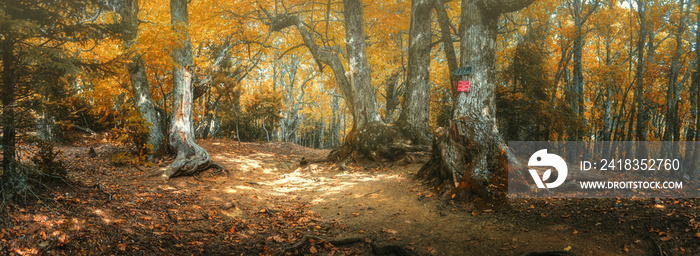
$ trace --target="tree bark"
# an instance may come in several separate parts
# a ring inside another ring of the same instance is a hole
[[[430,87],[429,71],[431,52],[431,41],[432,37],[431,26],[432,21],[431,14],[433,4],[433,0],[412,0],[411,15],[409,35],[407,78],[406,89],[401,113],[397,122],[399,129],[415,144],[428,145],[432,138],[429,125]]]
[[[162,127],[162,118],[156,110],[154,106],[149,87],[147,75],[141,54],[133,47],[138,37],[138,31],[139,23],[138,19],[139,5],[139,0],[124,0],[124,5],[120,13],[125,31],[123,33],[123,40],[124,48],[129,51],[131,56],[127,65],[127,69],[129,73],[134,102],[138,108],[141,115],[150,125],[148,137],[146,143],[152,146],[149,156],[149,160],[153,161],[155,157],[162,156],[165,152],[165,144],[164,146],[165,137]]]
[[[192,47],[188,31],[189,25],[187,6],[188,0],[170,0],[171,17],[171,23],[175,31],[179,34],[180,44],[173,48],[172,53],[172,57],[175,64],[173,67],[173,110],[171,122],[169,139],[170,145],[176,153],[176,157],[171,164],[167,167],[163,176],[167,179],[178,176],[191,175],[204,170],[210,167],[224,168],[210,160],[208,152],[195,143],[192,121],[193,85],[196,75],[193,69]]]
[[[584,10],[587,4],[585,0],[574,0],[568,2],[570,12],[574,19],[575,35],[573,42],[573,66],[572,97],[570,97],[570,105],[580,119],[585,121],[584,116],[586,109],[584,99],[584,90],[583,69],[582,60],[583,56],[584,38],[587,32],[584,27],[587,20],[592,13],[596,11],[599,5],[599,1],[597,0],[590,4],[590,9]],[[578,140],[583,140],[584,134],[581,134],[581,129],[576,129],[574,137]]]
[[[665,127],[663,135],[663,141],[680,141],[678,134],[679,129],[678,110],[677,106],[680,101],[679,97],[680,92],[678,82],[678,78],[681,67],[680,59],[683,52],[683,47],[682,36],[686,28],[685,21],[686,13],[684,8],[685,6],[684,0],[680,2],[680,10],[681,16],[674,34],[676,46],[676,49],[671,61],[671,69],[668,75],[668,83],[666,95],[666,104]],[[664,152],[674,155],[677,153],[675,148],[667,148]]]
[[[387,79],[384,83],[385,85],[385,114],[383,119],[386,124],[394,123],[394,117],[397,106],[401,103],[399,98],[403,91],[399,87],[400,76],[404,73],[404,69],[402,68],[395,71]]]
[[[695,142],[694,145],[695,147],[693,155],[694,162],[693,164],[695,172],[691,177],[693,177],[693,180],[700,180],[700,112],[699,108],[700,100],[700,29],[696,31],[696,38],[695,51],[697,60],[695,67],[695,71],[693,75],[692,85],[695,96],[695,105],[692,111],[694,113],[693,117],[695,120],[694,138]],[[698,29],[700,27],[700,12],[696,12],[697,15],[696,20]],[[695,0],[696,4],[700,6],[700,0]]]
[[[637,116],[636,119],[636,141],[647,141],[648,121],[648,115],[647,103],[645,95],[644,81],[645,65],[646,58],[645,55],[645,48],[647,36],[647,29],[646,8],[644,0],[637,0],[637,4],[640,26],[638,34],[639,37],[637,43],[637,67],[635,77],[636,82],[635,99],[637,108],[636,111]],[[644,157],[647,155],[645,147],[640,143],[641,147],[637,149],[637,156]]]
[[[497,129],[495,112],[496,70],[495,64],[496,58],[497,22],[500,15],[506,11],[516,11],[529,5],[534,1],[484,1],[462,0],[461,4],[460,45],[460,62],[462,67],[472,67],[473,73],[469,76],[461,78],[471,80],[469,92],[457,92],[452,120],[449,127],[437,129],[431,160],[424,165],[417,175],[435,181],[439,184],[445,184],[452,188],[452,195],[461,197],[471,195],[489,199],[502,199],[505,195],[508,159],[515,159],[511,151],[504,142]]]
[[[15,55],[14,57],[15,46],[14,39],[7,34],[1,44],[3,68],[2,77],[2,119],[2,145],[3,157],[2,162],[3,174],[2,179],[4,183],[11,182],[19,177],[20,173],[16,164],[16,131],[15,122],[16,118],[15,111],[15,91],[16,87],[15,69]]]

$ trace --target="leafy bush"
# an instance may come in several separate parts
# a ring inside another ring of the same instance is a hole
[[[35,169],[39,175],[41,180],[50,179],[56,179],[65,178],[67,174],[67,169],[62,161],[57,157],[63,152],[54,150],[54,145],[50,142],[42,141],[37,144],[38,146],[38,151],[30,158],[33,164]]]
[[[117,165],[123,165],[128,163],[139,164],[145,163],[147,160],[147,156],[151,153],[153,146],[146,143],[149,135],[149,127],[153,125],[142,118],[140,114],[133,105],[134,104],[129,102],[122,105],[120,109],[122,115],[116,119],[116,127],[111,129],[110,136],[116,143],[126,146],[130,149],[128,153],[122,152],[117,154],[112,157],[112,162]]]

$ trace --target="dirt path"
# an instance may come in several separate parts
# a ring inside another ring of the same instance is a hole
[[[314,164],[298,169],[296,164],[302,157],[317,158],[326,155],[327,151],[310,149],[289,143],[242,143],[220,140],[199,141],[209,151],[213,159],[231,170],[230,175],[208,171],[196,177],[176,178],[166,182],[136,168],[111,166],[109,156],[118,150],[105,146],[96,146],[99,158],[87,158],[87,146],[64,148],[65,158],[71,160],[73,185],[48,190],[49,199],[14,210],[15,227],[4,228],[0,234],[0,251],[30,254],[65,255],[173,255],[272,255],[295,251],[301,255],[371,255],[371,246],[398,245],[421,255],[520,255],[536,251],[569,251],[579,255],[659,255],[660,251],[668,255],[700,252],[696,236],[699,226],[695,219],[697,204],[695,200],[676,201],[556,200],[512,200],[505,206],[491,208],[485,205],[455,204],[439,198],[429,189],[412,179],[420,164],[371,168],[351,164],[347,166]]]

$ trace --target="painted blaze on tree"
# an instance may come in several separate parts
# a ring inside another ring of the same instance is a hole
[[[460,38],[460,67],[473,67],[469,80],[471,84],[468,94],[457,92],[457,85],[453,85],[454,112],[449,126],[437,129],[431,159],[422,168],[417,175],[452,188],[451,193],[456,196],[471,195],[489,199],[503,198],[505,194],[508,159],[512,158],[512,154],[503,140],[497,128],[495,103],[496,75],[495,61],[496,57],[497,23],[501,14],[519,10],[531,4],[535,0],[517,1],[500,0],[486,1],[462,0],[459,34]]]

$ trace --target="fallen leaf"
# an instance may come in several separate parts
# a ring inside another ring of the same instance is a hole
[[[318,252],[316,248],[313,246],[311,248],[310,246],[310,251],[312,254],[316,254]]]
[[[128,246],[124,243],[120,244],[117,244],[117,248],[121,251],[125,251],[126,250],[126,246]]]
[[[568,246],[564,248],[564,251],[569,251],[573,248],[570,246]]]

